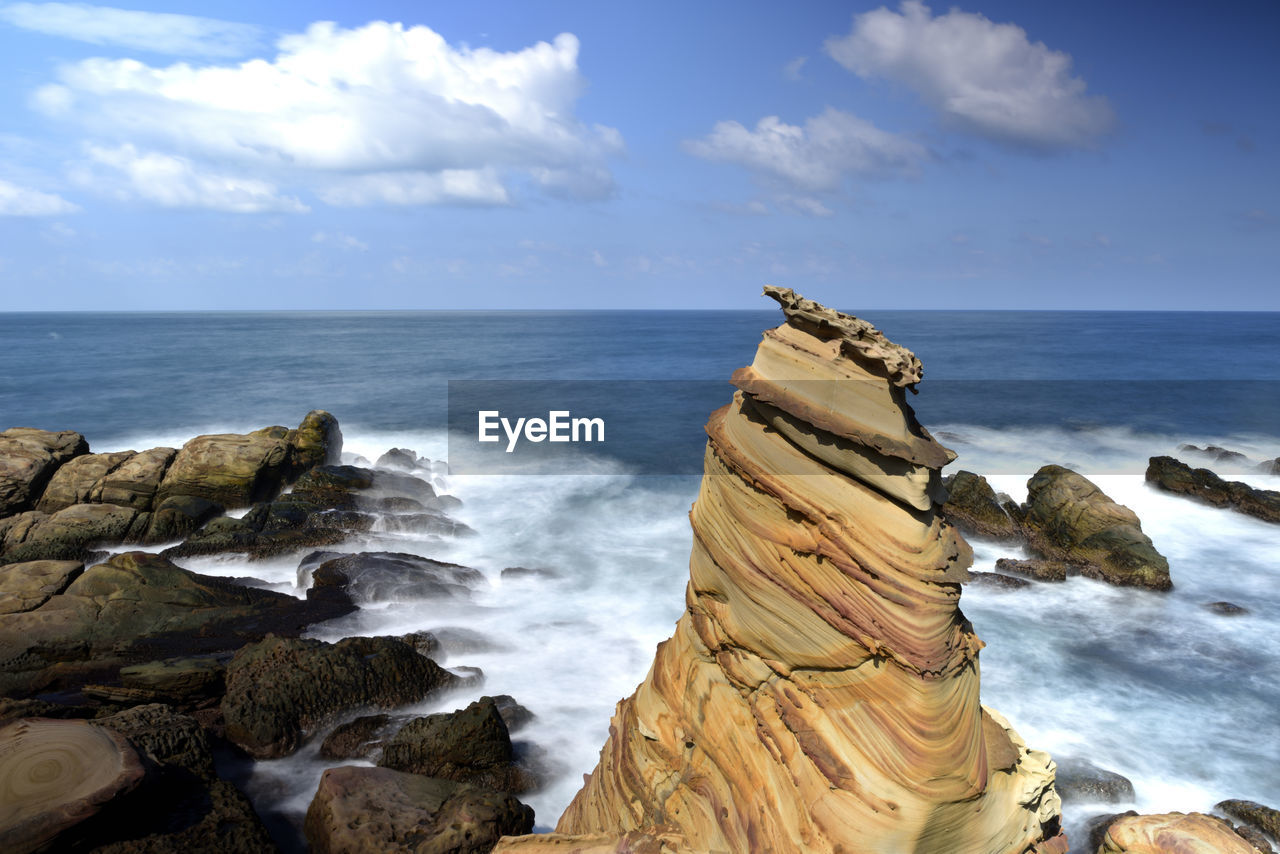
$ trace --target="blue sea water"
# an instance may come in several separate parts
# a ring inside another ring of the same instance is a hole
[[[638,476],[626,455],[593,457],[534,476],[435,473],[436,485],[464,499],[458,516],[479,534],[454,542],[378,530],[348,546],[412,551],[478,567],[489,581],[470,603],[381,602],[313,631],[325,639],[448,627],[481,633],[490,643],[464,645],[446,663],[483,668],[486,693],[511,693],[538,716],[523,738],[550,757],[558,772],[532,799],[541,827],[551,826],[595,762],[615,701],[633,691],[682,609],[690,540],[686,515],[696,492],[707,414],[730,399],[729,374],[751,360],[762,330],[780,322],[777,311],[741,312],[302,312],[296,313],[0,314],[0,425],[79,430],[96,451],[180,444],[196,434],[295,424],[313,407],[331,410],[341,422],[348,452],[372,460],[390,447],[410,447],[437,460],[448,456],[449,397],[479,380],[521,381],[553,405],[555,381],[588,381],[581,404],[643,426],[627,440],[663,462],[666,477]],[[1078,840],[1087,815],[1133,807],[1143,811],[1206,810],[1227,796],[1280,803],[1280,527],[1156,492],[1141,482],[1147,456],[1175,452],[1181,442],[1224,445],[1259,461],[1280,456],[1280,313],[912,312],[884,311],[867,318],[922,359],[926,376],[912,402],[921,421],[961,455],[955,465],[990,475],[996,487],[1022,499],[1028,475],[1049,461],[1075,467],[1138,513],[1158,549],[1170,559],[1176,590],[1167,595],[1120,590],[1082,578],[1013,592],[967,589],[961,605],[988,646],[982,654],[984,700],[1008,716],[1030,744],[1060,756],[1083,757],[1134,780],[1135,804],[1068,804],[1068,826]],[[257,804],[288,843],[323,767],[312,746],[294,758],[257,764],[245,781]],[[225,556],[190,561],[191,569],[230,576],[252,575],[296,595],[295,559],[252,563]],[[976,540],[977,570],[1018,550]],[[500,569],[515,565],[549,567],[550,577],[503,578]],[[1224,599],[1249,608],[1244,617],[1222,617],[1203,606]],[[459,707],[469,696],[437,698],[419,711]],[[1276,479],[1247,470],[1231,476],[1274,488]]]

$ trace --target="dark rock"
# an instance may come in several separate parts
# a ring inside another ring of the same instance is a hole
[[[12,563],[39,560],[85,560],[96,545],[103,543],[118,543],[126,540],[138,515],[134,509],[107,504],[79,504],[59,510],[48,516],[37,512],[26,517],[31,523],[20,533],[16,527],[7,531],[4,540],[4,551],[0,563]]]
[[[322,758],[337,760],[365,758],[381,747],[383,742],[382,736],[388,734],[392,719],[387,713],[359,717],[335,728],[324,740],[318,753]]]
[[[515,732],[530,723],[535,717],[533,713],[509,695],[497,695],[492,698],[499,713],[509,732]]]
[[[238,650],[227,669],[227,691],[222,703],[227,737],[256,758],[273,758],[293,752],[311,732],[342,712],[362,706],[388,708],[419,701],[434,691],[455,684],[458,679],[403,642],[390,638],[348,638],[333,644],[310,640],[271,637]]]
[[[462,627],[439,627],[428,633],[434,637],[439,653],[443,655],[483,653],[503,650],[504,647],[487,636],[473,629]]]
[[[61,592],[84,571],[83,562],[70,561],[42,560],[0,566],[0,614],[16,613],[33,610]]]
[[[212,656],[194,658],[176,658],[123,667],[120,671],[121,686],[138,691],[148,692],[154,697],[154,701],[182,705],[190,705],[222,696],[225,689],[225,665]]]
[[[375,472],[373,488],[385,495],[395,495],[412,498],[425,502],[435,497],[435,492],[430,483],[416,476],[385,471]]]
[[[76,457],[59,466],[34,508],[47,514],[76,504],[93,503],[94,489],[100,489],[100,480],[136,454],[132,450],[114,453],[86,454]]]
[[[1214,613],[1225,616],[1238,616],[1250,613],[1248,609],[1230,602],[1221,601],[1204,604],[1204,607]]]
[[[390,532],[402,532],[432,534],[448,537],[471,536],[475,534],[474,530],[465,524],[438,513],[418,513],[389,516],[385,517],[383,521],[386,530]]]
[[[433,499],[428,499],[427,504],[430,509],[435,509],[444,512],[462,507],[464,502],[454,496],[446,494],[438,494]]]
[[[388,768],[343,767],[326,769],[306,816],[305,833],[313,854],[338,854],[342,852],[385,852],[389,854],[487,854],[502,836],[529,833],[533,828],[534,812],[510,795],[454,782],[395,771]]]
[[[360,500],[360,506],[371,511],[387,513],[414,513],[423,511],[428,509],[425,503],[416,499],[399,496],[388,496],[378,498],[364,499]]]
[[[1064,803],[1069,801],[1111,803],[1127,803],[1136,799],[1132,783],[1122,775],[1096,766],[1087,760],[1069,757],[1058,757],[1055,788]]]
[[[0,518],[34,508],[47,484],[62,465],[73,458],[88,453],[88,445],[83,436],[72,431],[52,432],[28,428],[11,428],[0,433]]]
[[[87,682],[112,682],[120,666],[169,658],[230,651],[270,634],[297,634],[310,623],[349,613],[355,606],[342,596],[306,603],[285,594],[243,587],[227,580],[189,572],[156,555],[130,551],[84,571],[61,592],[30,611],[0,615],[0,692],[14,696],[51,688],[74,689]]]
[[[1256,469],[1264,473],[1273,475],[1280,474],[1280,456],[1272,460],[1267,460],[1257,465]]]
[[[411,646],[420,654],[434,659],[435,655],[441,650],[440,642],[434,633],[427,631],[418,631],[401,636],[399,640]]]
[[[1235,833],[1256,849],[1263,854],[1274,854],[1274,850],[1271,845],[1267,836],[1257,829],[1247,825],[1239,825],[1234,828]]]
[[[483,697],[465,709],[449,713],[431,715],[411,721],[384,743],[379,766],[462,782],[466,782],[516,794],[536,788],[536,781],[531,773],[516,762],[508,730],[492,697]]]
[[[542,568],[530,568],[521,566],[505,568],[501,570],[500,577],[505,580],[528,578],[536,578],[555,579],[561,577],[559,573],[553,570]]]
[[[1002,572],[1012,573],[1048,582],[1057,582],[1064,581],[1074,568],[1068,562],[1039,559],[1019,559],[1001,558],[996,561],[996,569]]]
[[[1268,522],[1280,522],[1280,492],[1253,488],[1242,482],[1224,480],[1208,469],[1191,467],[1173,457],[1151,457],[1146,474],[1146,482],[1161,489],[1188,496],[1217,507],[1227,507]]]
[[[1216,809],[1267,834],[1276,840],[1280,842],[1280,811],[1252,801],[1231,799],[1222,801],[1215,805]]]
[[[203,498],[182,495],[170,497],[161,502],[152,513],[147,533],[144,541],[148,543],[160,543],[182,539],[192,534],[209,521],[224,512],[222,506]]]
[[[1245,454],[1227,449],[1214,445],[1208,445],[1202,448],[1192,444],[1182,444],[1176,449],[1180,452],[1201,457],[1213,462],[1241,468],[1251,465],[1251,461]]]
[[[1016,538],[1019,534],[1017,526],[1000,504],[999,498],[984,477],[962,469],[942,480],[949,496],[941,511],[944,517],[964,533],[978,536],[1004,540]]]
[[[1028,497],[1022,522],[1029,546],[1039,557],[1073,564],[1081,574],[1114,584],[1166,591],[1172,588],[1167,561],[1142,531],[1139,519],[1132,510],[1114,502],[1082,475],[1060,466],[1050,465],[1041,468],[1028,482]]]
[[[1031,586],[1031,582],[1025,579],[1006,574],[976,571],[970,571],[970,586],[1007,590],[1023,589]]]
[[[331,559],[312,570],[312,587],[335,587],[345,590],[357,600],[366,602],[424,598],[469,596],[474,588],[484,582],[484,576],[475,569],[405,553],[379,552],[361,552]]]
[[[379,457],[375,464],[375,468],[393,468],[411,471],[418,467],[418,457],[414,451],[407,449],[393,448]]]
[[[141,759],[126,739],[113,730],[77,720],[22,719],[0,728],[0,792],[4,793],[3,807],[0,811],[0,849],[9,854],[65,849],[85,835],[85,828],[102,809],[114,806],[113,802],[138,786],[145,774]]]

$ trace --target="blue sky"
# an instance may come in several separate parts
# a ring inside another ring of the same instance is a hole
[[[220,3],[105,6],[0,2],[0,310],[527,308],[760,308],[759,286],[771,282],[849,308],[1036,308],[1280,310],[1280,51],[1280,3],[969,3],[965,5],[727,2]]]

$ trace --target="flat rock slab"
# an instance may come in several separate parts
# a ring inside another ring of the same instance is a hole
[[[386,769],[348,766],[325,770],[306,817],[305,833],[314,854],[398,853],[433,854],[487,854],[502,836],[525,834],[532,830],[534,811],[510,795],[465,784]]]
[[[83,563],[76,561],[41,560],[8,565],[0,567],[0,614],[19,613],[37,608],[53,596],[61,593],[84,569]]]
[[[135,788],[145,775],[137,753],[122,735],[82,720],[22,719],[0,729],[0,849],[10,854],[22,854],[44,847],[92,816],[118,796]]]

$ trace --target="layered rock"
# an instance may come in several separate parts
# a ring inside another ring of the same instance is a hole
[[[36,503],[45,487],[60,466],[75,457],[88,452],[88,445],[83,436],[71,431],[51,432],[29,428],[11,428],[0,433],[0,517],[31,509]]]
[[[1161,456],[1150,458],[1145,477],[1147,482],[1160,489],[1188,496],[1216,507],[1227,507],[1265,521],[1280,522],[1280,492],[1255,488],[1243,482],[1224,480],[1208,469],[1191,467],[1174,458]]]
[[[1257,849],[1234,831],[1230,824],[1214,817],[1196,813],[1171,813],[1159,815],[1131,815],[1120,817],[1107,828],[1096,854],[1257,854]]]
[[[830,310],[781,288],[765,289],[783,308],[787,323],[766,333],[752,365],[734,374],[734,402],[712,415],[700,494],[690,516],[694,534],[685,612],[634,695],[619,703],[601,759],[551,835],[503,841],[498,851],[630,850],[730,852],[1065,852],[1050,758],[1025,746],[1005,720],[979,704],[978,639],[957,606],[972,550],[937,511],[943,495],[938,469],[954,457],[918,424],[904,396],[923,377],[919,360],[864,321]]]

